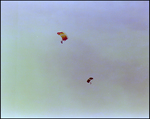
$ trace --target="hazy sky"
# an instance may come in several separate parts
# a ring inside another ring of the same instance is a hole
[[[111,2],[95,1],[72,1],[68,2],[60,1],[53,2],[47,1],[28,1],[20,2],[10,1],[6,2],[2,1],[1,4],[1,84],[1,111],[2,117],[148,117],[149,115],[149,61],[149,1],[139,2],[135,1],[129,2],[116,1]],[[59,31],[64,31],[68,36],[68,40],[61,44],[61,37],[56,33]],[[89,77],[93,77],[94,79],[91,85],[86,82]]]

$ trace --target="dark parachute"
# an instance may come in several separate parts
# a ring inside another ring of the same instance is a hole
[[[91,77],[87,80],[87,83],[93,84],[89,81],[93,80],[93,78]]]

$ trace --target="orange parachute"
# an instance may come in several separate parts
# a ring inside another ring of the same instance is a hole
[[[93,84],[89,81],[93,80],[93,78],[91,77],[87,80],[87,83]]]
[[[63,32],[58,32],[56,33],[62,37],[62,39],[61,43],[63,44],[63,41],[66,41],[68,39],[67,35]]]

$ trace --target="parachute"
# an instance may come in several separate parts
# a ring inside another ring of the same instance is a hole
[[[89,81],[93,80],[93,78],[91,77],[87,80],[87,83],[93,84]]]
[[[56,33],[62,37],[62,39],[61,43],[63,44],[63,41],[66,41],[68,39],[67,35],[63,32],[58,32]]]

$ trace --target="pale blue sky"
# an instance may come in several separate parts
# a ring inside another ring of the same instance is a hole
[[[2,117],[148,117],[149,113],[148,107],[149,103],[149,90],[148,92],[149,84],[149,54],[149,1],[140,2],[134,1],[130,2],[126,1],[111,2],[95,1],[58,1],[54,2],[46,1],[26,1],[22,2],[10,1],[6,2],[2,1],[1,8],[1,77],[2,95],[1,102],[2,106],[1,109]],[[57,35],[57,31],[64,31],[68,36],[68,40],[61,44],[61,37]],[[92,76],[94,79],[91,85],[86,82],[87,79]]]

